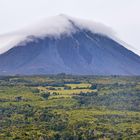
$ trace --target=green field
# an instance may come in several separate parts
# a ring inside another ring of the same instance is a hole
[[[140,77],[132,77],[110,76],[107,77],[103,76],[76,76],[61,74],[53,76],[54,75],[44,76],[1,76],[0,79],[0,140],[140,140]]]

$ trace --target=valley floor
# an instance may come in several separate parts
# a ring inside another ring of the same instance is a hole
[[[106,77],[102,76],[76,76],[61,74],[54,76],[10,76],[0,77],[0,140],[124,140],[140,140],[140,77],[130,77],[110,76]]]

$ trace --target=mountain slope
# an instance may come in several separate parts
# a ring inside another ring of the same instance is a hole
[[[76,74],[83,74],[106,75],[140,75],[140,57],[134,53],[127,49],[119,43],[113,39],[113,35],[111,31],[108,31],[108,28],[103,28],[103,26],[95,27],[97,28],[92,28],[91,24],[86,24],[89,22],[83,23],[83,21],[78,21],[72,18],[64,16],[59,16],[58,21],[66,21],[59,27],[58,23],[56,23],[48,28],[44,27],[44,31],[46,28],[50,30],[41,34],[29,33],[24,36],[17,44],[12,47],[7,51],[0,55],[0,75],[7,74],[55,74],[65,72],[63,73]],[[94,24],[93,27],[98,26]],[[56,26],[53,25],[57,24]]]

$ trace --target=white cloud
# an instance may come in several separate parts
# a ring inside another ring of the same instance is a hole
[[[75,22],[78,27],[82,29],[87,29],[92,31],[96,33],[102,33],[102,34],[110,36],[110,37],[113,36],[113,31],[109,28],[105,26],[102,24],[90,21],[79,19],[64,15],[58,15],[60,16],[56,16],[48,18],[36,24],[32,25],[29,26],[21,30],[15,31],[17,32],[10,33],[6,35],[0,36],[0,45],[1,43],[0,49],[0,53],[2,53],[13,47],[22,41],[23,41],[27,38],[25,37],[31,36],[42,37],[47,36],[60,37],[61,34],[66,34],[70,35],[72,33],[76,32],[76,30],[69,21],[69,19]]]
[[[26,42],[30,40],[27,39],[28,36],[42,37],[47,36],[52,36],[57,38],[60,37],[61,34],[65,34],[69,35],[72,33],[76,32],[76,30],[72,24],[71,24],[70,20],[76,24],[80,29],[87,29],[95,33],[103,34],[104,35],[108,36],[113,39],[120,43],[129,49],[135,52],[136,53],[140,54],[139,50],[131,47],[130,45],[125,45],[127,44],[122,41],[121,41],[117,38],[116,34],[110,27],[106,26],[103,24],[89,20],[85,20],[69,16],[65,15],[60,15],[56,16],[45,19],[42,21],[29,26],[21,30],[15,31],[15,32],[0,36],[0,53],[4,53],[5,52],[11,48],[24,41]]]

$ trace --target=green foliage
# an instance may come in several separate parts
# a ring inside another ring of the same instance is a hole
[[[140,77],[127,77],[111,76],[107,77],[101,76],[77,76],[67,75],[63,73],[55,76],[52,75],[48,76],[27,76],[29,77],[12,76],[0,77],[0,140],[106,140],[139,140],[140,138]]]

